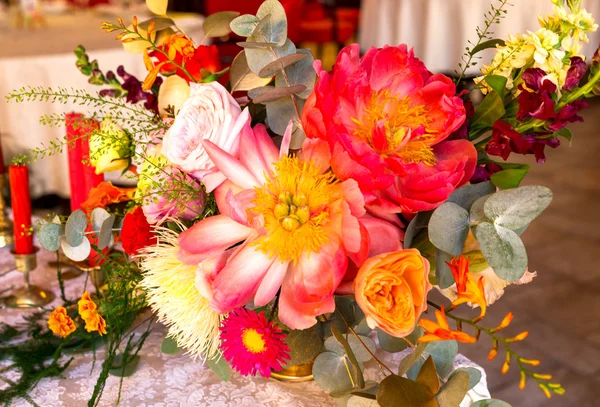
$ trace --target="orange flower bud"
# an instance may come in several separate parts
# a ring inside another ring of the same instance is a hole
[[[510,312],[506,314],[506,315],[499,325],[496,328],[492,329],[492,332],[495,332],[503,329],[509,326],[509,325],[512,321],[514,316],[512,312]]]
[[[525,339],[528,337],[529,333],[528,331],[524,331],[512,338],[507,339],[506,341],[510,343],[524,340]]]
[[[537,360],[532,360],[521,358],[520,357],[520,362],[526,364],[534,366],[539,366],[541,363],[541,361]]]
[[[137,30],[138,20],[136,16],[134,16],[132,20],[132,22],[133,30],[137,32]]]
[[[544,380],[550,380],[552,379],[552,375],[548,374],[545,374],[533,373],[532,376],[537,379]]]
[[[510,363],[507,361],[505,361],[502,367],[501,372],[503,375],[507,373],[509,371],[510,367]]]
[[[526,375],[524,371],[521,371],[520,374],[520,381],[519,386],[520,390],[524,390],[526,383]]]
[[[488,355],[488,360],[491,361],[497,356],[498,352],[498,350],[496,349],[491,349]]]
[[[540,389],[543,391],[547,398],[551,398],[551,394],[547,387],[543,384],[539,384]]]

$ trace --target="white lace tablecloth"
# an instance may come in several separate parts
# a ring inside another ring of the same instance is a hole
[[[165,335],[165,327],[158,324],[144,346],[139,366],[134,375],[126,378],[123,383],[120,407],[169,407],[173,406],[214,407],[295,407],[336,406],[338,401],[332,399],[313,382],[297,384],[283,383],[271,379],[244,377],[234,373],[230,382],[223,382],[208,368],[181,353],[176,355],[166,355],[160,352],[160,345]],[[43,379],[29,395],[41,407],[72,407],[85,406],[93,391],[103,358],[103,350],[98,350],[95,370],[92,370],[92,354],[77,354],[62,378]],[[41,250],[38,256],[38,268],[31,275],[31,282],[52,289],[57,295],[59,290],[55,272],[47,263],[56,259],[55,254]],[[468,395],[460,407],[469,407],[473,401],[490,398],[484,370],[459,354],[456,360],[456,367],[466,366],[475,367],[482,371],[482,380]],[[100,406],[114,406],[117,399],[119,379],[110,375]],[[20,310],[0,309],[0,321],[11,324],[19,321],[28,311]],[[0,277],[0,291],[12,286],[20,286],[23,277],[16,271]],[[66,281],[66,293],[68,298],[76,298],[82,293],[84,278]],[[13,266],[13,259],[7,249],[0,249],[0,275]],[[380,350],[380,357],[391,365],[397,365],[405,353],[389,354]],[[365,372],[366,378],[381,379],[379,370],[374,363],[367,363]],[[26,400],[17,400],[12,406],[30,406]],[[0,369],[9,364],[9,361],[0,361]],[[61,300],[55,300],[51,307],[59,304]],[[6,374],[9,380],[18,379]],[[0,381],[0,389],[7,385]]]

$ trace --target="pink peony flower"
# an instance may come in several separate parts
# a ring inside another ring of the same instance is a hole
[[[240,106],[223,86],[216,82],[211,83],[191,84],[190,97],[184,102],[179,111],[172,126],[164,137],[163,142],[163,154],[173,163],[186,172],[200,180],[205,184],[209,192],[224,181],[225,177],[217,171],[213,163],[202,144],[202,140],[208,140],[226,152],[235,157],[239,154],[239,135],[243,128],[250,125],[251,120],[248,110],[241,111]]]
[[[259,313],[243,308],[232,311],[223,322],[220,330],[221,348],[224,358],[237,371],[244,376],[250,375],[255,376],[259,373],[264,377],[269,378],[271,371],[281,370],[286,360],[290,360],[290,350],[285,341],[286,336],[279,327],[266,319],[263,312]]]
[[[321,140],[309,140],[305,142],[301,158],[288,156],[292,126],[289,126],[279,153],[262,124],[243,132],[240,139],[240,156],[239,160],[206,139],[203,145],[216,166],[228,179],[214,191],[220,214],[202,220],[180,235],[180,257],[186,264],[199,264],[196,285],[202,295],[209,299],[211,308],[219,313],[226,313],[243,306],[253,300],[256,306],[263,306],[273,300],[279,291],[279,319],[292,329],[305,329],[316,324],[316,316],[334,311],[335,304],[333,296],[345,275],[349,260],[360,267],[377,242],[397,240],[395,246],[399,246],[397,227],[384,222],[387,228],[376,222],[378,239],[371,239],[368,226],[361,223],[360,218],[365,215],[364,200],[356,182],[351,179],[341,182],[328,170],[330,166],[327,145]]]
[[[361,60],[359,53],[359,45],[355,44],[345,48],[340,52],[331,74],[322,70],[318,60],[315,64],[319,77],[313,93],[308,99],[303,112],[302,124],[308,137],[326,140],[331,148],[333,172],[342,180],[353,179],[357,181],[365,197],[369,210],[378,215],[403,212],[412,213],[436,208],[457,188],[467,182],[473,173],[477,159],[476,150],[468,140],[445,141],[451,133],[459,129],[465,120],[465,108],[461,99],[457,97],[454,83],[447,76],[431,74],[420,60],[404,45],[379,49],[371,48]]]

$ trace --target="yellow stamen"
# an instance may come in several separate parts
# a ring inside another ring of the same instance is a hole
[[[242,334],[242,342],[246,349],[252,353],[256,354],[264,352],[266,348],[266,344],[261,334],[254,329],[245,329]]]
[[[254,243],[262,251],[272,257],[277,256],[282,262],[289,261],[296,261],[303,252],[318,252],[320,248],[328,242],[327,232],[324,227],[329,221],[329,207],[331,203],[340,198],[339,189],[334,187],[338,182],[332,173],[321,174],[321,169],[313,162],[300,162],[297,157],[290,157],[284,156],[276,163],[274,172],[271,177],[265,176],[266,182],[262,187],[256,189],[256,197],[253,202],[254,206],[248,210],[248,216],[252,219],[259,218],[267,232]]]

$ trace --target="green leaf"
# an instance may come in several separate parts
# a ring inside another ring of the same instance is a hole
[[[519,280],[524,274],[526,270],[528,262],[527,254],[523,243],[518,235],[513,231],[498,225],[495,226],[489,223],[485,222],[478,225],[475,229],[475,236],[487,261],[493,269],[496,275],[505,280],[512,282]]]
[[[87,237],[83,237],[81,244],[77,246],[70,246],[65,237],[61,237],[61,248],[66,256],[70,259],[77,262],[85,260],[89,255],[91,251],[91,246],[89,241]]]
[[[110,217],[111,216],[109,212],[108,212],[103,208],[98,207],[93,209],[91,214],[91,218],[90,221],[93,231],[98,232],[99,232],[104,221]]]
[[[154,31],[156,32],[161,31],[176,25],[174,21],[170,18],[166,17],[154,17],[139,23],[138,26],[139,27],[146,31],[148,28],[151,22],[155,22]]]
[[[259,75],[262,78],[270,78],[287,67],[307,57],[307,53],[297,52],[293,54],[287,55],[272,62],[267,65],[260,70]],[[287,86],[285,83],[277,86]]]
[[[322,389],[328,392],[339,391],[354,388],[352,379],[348,372],[352,372],[353,368],[347,356],[341,356],[333,352],[326,351],[320,354],[315,360],[313,367],[313,376],[316,384]]]
[[[431,342],[424,352],[424,357],[431,356],[435,364],[437,372],[441,378],[445,378],[453,369],[454,360],[458,352],[458,346],[456,341],[452,340],[446,340],[448,341]]]
[[[63,232],[64,228],[62,225],[54,223],[50,223],[42,226],[38,232],[37,235],[41,245],[43,247],[47,250],[52,252],[57,251],[60,247],[61,236]]]
[[[123,364],[122,355],[117,355],[109,371],[110,375],[121,377],[128,377],[133,375],[137,369],[140,359],[139,355],[130,356],[127,361],[126,365],[124,367]]]
[[[290,95],[274,101],[265,103],[267,110],[267,121],[270,128],[278,135],[284,135],[286,129],[290,120],[293,120],[295,124],[301,129],[301,126],[297,122],[298,118]],[[296,143],[300,137],[303,141],[302,136],[306,136],[302,133],[298,133],[294,132],[292,136],[292,142]],[[298,108],[301,113],[305,101],[299,98],[295,98]]]
[[[357,360],[361,362],[366,362],[372,359],[371,355],[354,335],[349,334],[348,339],[348,343]],[[342,355],[346,354],[344,346],[333,336],[326,339],[324,343],[324,346],[326,350]],[[376,353],[376,343],[370,338],[361,336],[360,338],[367,347],[372,353]]]
[[[168,0],[146,0],[146,3],[149,10],[153,13],[159,15],[165,15],[167,11],[168,4]]]
[[[479,198],[475,201],[471,207],[469,216],[470,222],[480,223],[481,222],[488,222],[490,221],[485,214],[484,210],[485,202],[493,195],[491,194]]]
[[[304,99],[308,98],[314,87],[316,80],[316,72],[313,66],[315,59],[311,51],[306,49],[298,49],[297,53],[306,55],[306,57],[295,63],[285,68],[285,73],[290,84],[302,85],[306,86],[306,90],[298,94],[298,96]],[[278,72],[275,78],[275,82],[276,86],[283,86],[287,84],[282,72]]]
[[[491,128],[495,122],[504,116],[505,112],[503,101],[499,94],[495,92],[490,92],[483,100],[481,104],[477,108],[474,115],[471,120],[471,126],[475,128],[481,127],[484,128]]]
[[[289,87],[282,87],[266,86],[258,88],[252,89],[248,94],[252,99],[254,103],[260,103],[265,104],[269,102],[273,102],[278,100],[284,97],[296,94],[305,90],[305,85],[293,85]]]
[[[203,30],[205,37],[221,37],[227,35],[231,32],[230,24],[235,18],[239,16],[240,12],[228,11],[222,11],[210,15],[205,18],[203,25]]]
[[[263,46],[261,46],[259,41],[250,41],[254,39],[254,34],[249,40],[244,47],[245,49],[248,65],[253,72],[258,75],[263,68],[272,62],[289,55],[296,53],[296,47],[288,38],[282,46],[273,45],[268,43]],[[256,48],[247,46],[250,43],[258,44]]]
[[[384,351],[391,353],[397,353],[402,351],[408,348],[409,346],[408,342],[402,338],[399,338],[392,336],[378,328],[376,328],[379,344]],[[423,335],[424,331],[422,327],[415,327],[414,331],[405,338],[413,344],[416,344],[419,338]]]
[[[565,127],[556,133],[557,136],[561,136],[568,140],[570,142],[571,142],[573,137],[572,133],[569,129]]]
[[[85,214],[82,210],[78,209],[72,213],[67,220],[65,227],[65,237],[67,242],[70,246],[75,247],[80,245],[84,239],[84,233],[87,226],[87,218]]]
[[[541,186],[525,186],[513,189],[504,190],[492,195],[486,202],[484,206],[484,211],[487,217],[496,225],[515,230],[526,226],[544,211],[543,210],[552,202],[552,192],[549,188]]]
[[[336,340],[343,346],[346,355],[352,366],[351,370],[354,380],[354,381],[359,388],[363,388],[365,386],[365,382],[361,366],[353,350],[345,336],[339,330],[336,325],[331,325],[331,331]]]
[[[256,15],[258,19],[266,22],[257,26],[256,31],[259,31],[265,42],[275,43],[278,45],[282,45],[286,42],[287,36],[287,19],[285,10],[279,1],[275,0],[266,0],[261,5],[258,10]],[[256,36],[256,32],[252,34]]]
[[[416,382],[424,384],[433,394],[437,393],[440,388],[440,382],[435,366],[434,362],[431,356],[429,356],[421,368],[418,375],[417,374]]]
[[[430,240],[434,246],[441,250],[454,256],[459,256],[462,252],[469,230],[469,213],[463,208],[452,202],[445,202],[434,211],[429,222],[428,232]]]
[[[429,390],[427,386],[396,375],[388,375],[381,383],[376,395],[378,404],[383,407],[439,407],[434,398],[434,394]]]
[[[102,225],[98,234],[98,240],[97,245],[99,249],[103,249],[110,245],[113,237],[112,233],[112,229],[116,218],[115,215],[112,215],[103,221]]]
[[[506,85],[508,80],[506,77],[497,75],[487,75],[484,80],[503,100],[505,93]]]
[[[223,381],[226,382],[230,381],[231,371],[230,367],[224,358],[222,357],[215,359],[207,359],[206,362],[207,366]]]
[[[318,355],[321,351],[323,346],[323,341],[322,328],[320,323],[318,323],[310,328],[303,330],[291,330],[287,335],[285,341],[290,349],[290,359],[284,367],[307,364],[312,362]]]
[[[478,273],[490,267],[483,254],[480,250],[476,250],[464,253],[463,252],[463,256],[469,260],[469,268],[470,272],[474,273]]]
[[[511,405],[503,401],[495,399],[490,399],[486,400],[481,400],[476,402],[470,405],[472,406],[469,407],[511,407]]]
[[[231,93],[238,91],[247,91],[259,87],[265,86],[270,82],[272,78],[261,78],[250,69],[247,62],[245,51],[241,51],[234,59],[230,68],[230,75]]]
[[[520,184],[529,171],[529,167],[528,169],[511,169],[503,170],[493,174],[490,179],[498,188],[503,189],[510,189],[519,187]]]
[[[482,377],[482,373],[479,369],[471,367],[462,367],[455,370],[449,377],[448,381],[451,381],[454,376],[460,372],[464,372],[469,375],[468,386],[468,390],[470,390],[476,386],[480,381]]]
[[[464,186],[454,191],[447,200],[447,202],[452,202],[469,211],[476,200],[483,196],[493,193],[497,190],[491,182],[485,182],[476,184]]]
[[[454,277],[452,273],[450,268],[446,262],[450,262],[452,255],[436,248],[436,253],[435,257],[436,263],[436,268],[435,272],[437,284],[441,289],[445,289],[451,287],[455,282]]]
[[[473,48],[470,52],[471,57],[472,56],[486,49],[492,48],[496,48],[498,46],[503,46],[505,45],[505,41],[501,39],[493,39],[481,43]]]
[[[183,349],[178,346],[176,340],[173,338],[168,336],[166,337],[165,337],[161,344],[161,345],[160,349],[162,353],[167,354],[176,354],[178,353]]]
[[[428,345],[428,343],[418,343],[418,344],[412,353],[403,358],[399,364],[398,371],[398,375],[401,376],[407,373],[410,368],[421,356],[424,352]]]
[[[254,30],[260,21],[259,17],[249,14],[245,14],[238,17],[231,21],[230,26],[231,30],[236,34],[240,36],[247,37],[251,36]]]
[[[456,407],[460,405],[468,391],[469,383],[469,374],[464,371],[456,370],[444,385],[436,396],[436,399],[440,407]]]

